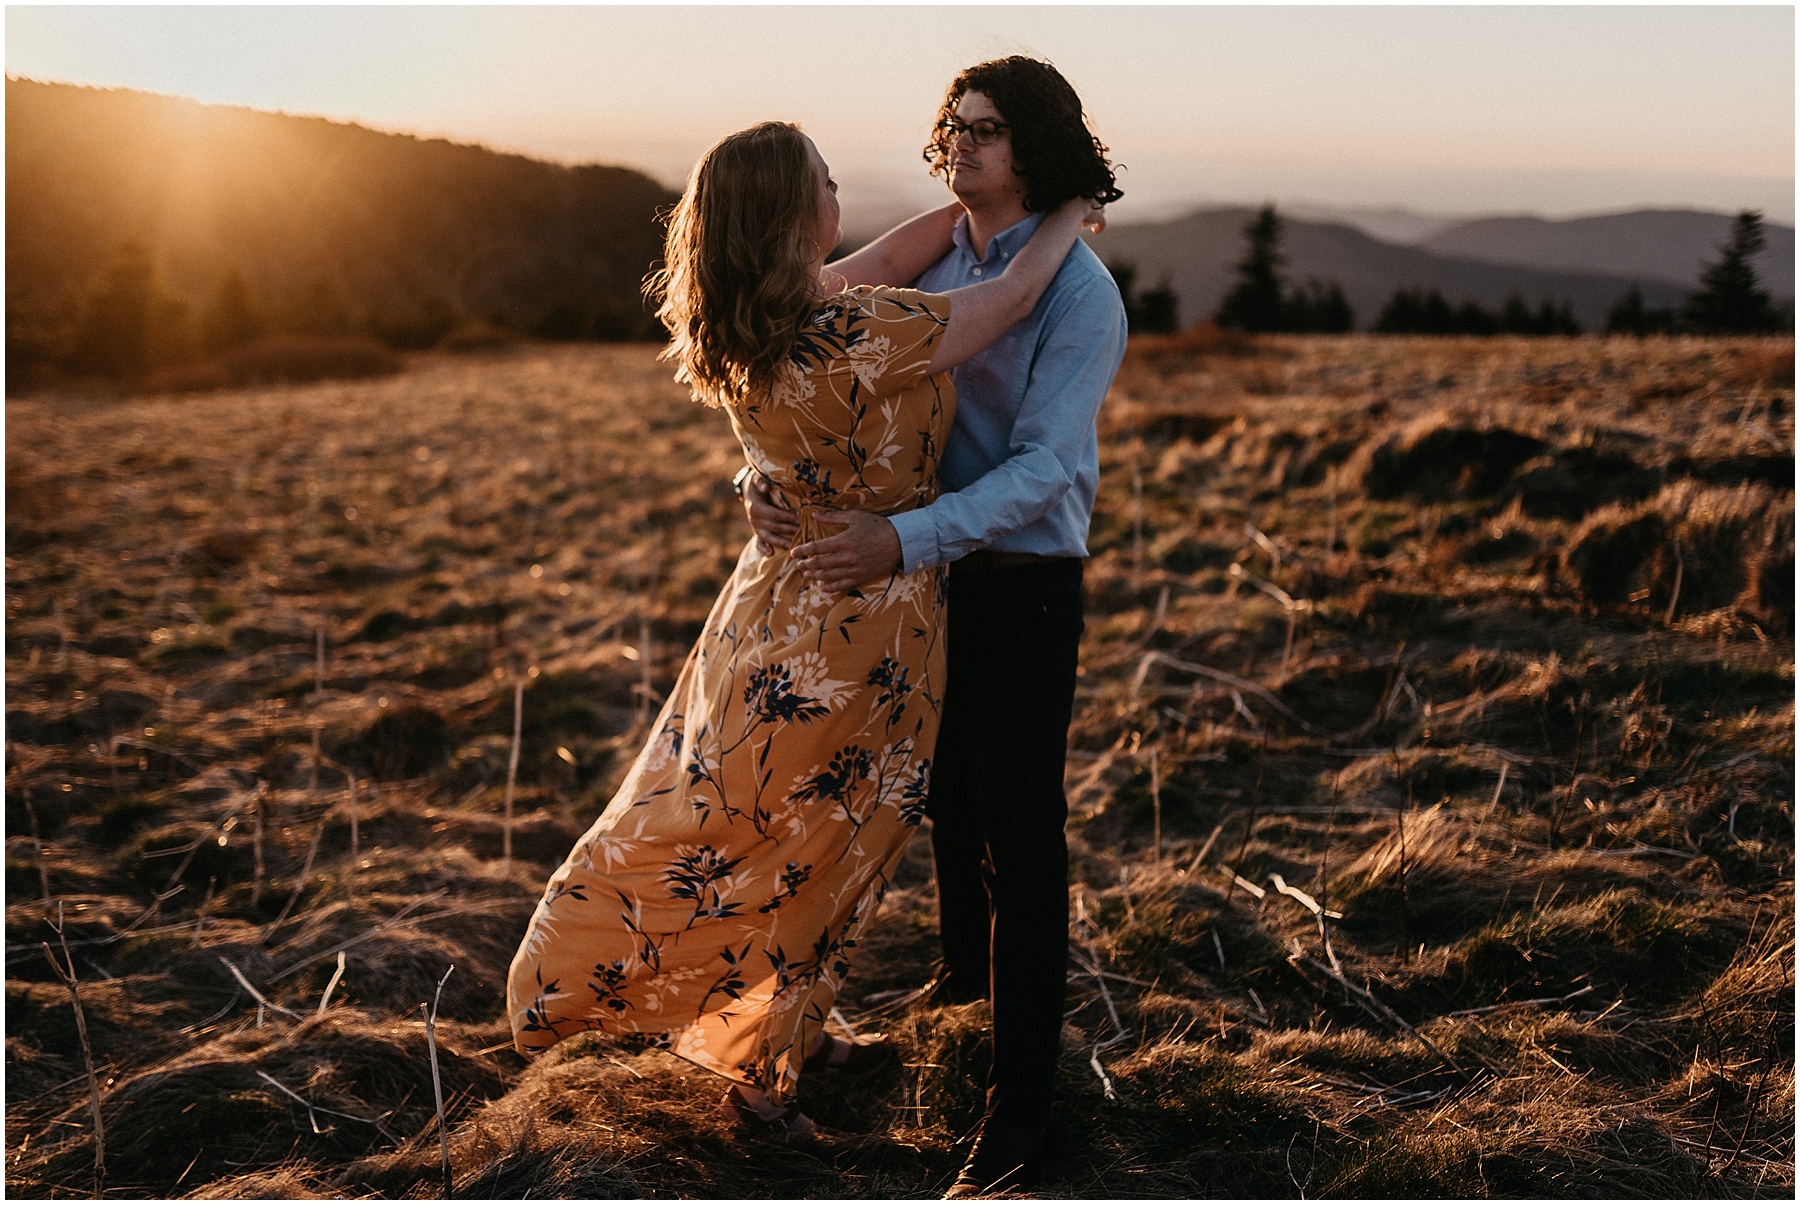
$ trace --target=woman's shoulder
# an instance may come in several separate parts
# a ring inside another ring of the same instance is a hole
[[[950,310],[949,299],[943,295],[905,287],[861,284],[849,287],[827,299],[824,308],[835,316],[859,318],[880,321],[900,321],[928,319],[940,324],[947,322]]]

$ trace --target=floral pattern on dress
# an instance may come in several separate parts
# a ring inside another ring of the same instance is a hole
[[[766,557],[747,542],[644,745],[609,804],[549,881],[509,972],[509,1012],[517,1050],[533,1055],[576,1033],[598,1029],[669,1051],[782,1102],[792,1094],[804,1052],[821,1029],[907,841],[921,821],[944,689],[943,613],[947,584],[942,567],[871,581],[840,597],[808,584],[783,550]],[[910,290],[859,287],[830,298],[813,313],[770,392],[727,407],[746,457],[772,480],[779,500],[799,514],[802,541],[824,534],[813,512],[825,507],[895,513],[926,505],[937,496],[938,452],[955,416],[949,374],[929,374],[929,361],[948,320],[948,300]]]

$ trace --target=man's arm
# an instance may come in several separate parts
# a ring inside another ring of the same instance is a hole
[[[1109,281],[1096,278],[1068,297],[1056,299],[1066,308],[1050,317],[1012,433],[1008,458],[970,485],[943,496],[929,506],[890,518],[900,540],[902,568],[907,572],[956,559],[1046,515],[1068,491],[1123,352],[1126,334],[1122,305]]]
[[[1009,457],[976,481],[926,507],[887,518],[849,513],[845,532],[794,550],[807,578],[839,593],[897,567],[907,572],[956,559],[1044,516],[1058,503],[1072,485],[1085,446],[1124,349],[1126,330],[1122,305],[1111,282],[1098,277],[1072,293],[1058,298],[1013,427]],[[844,523],[826,511],[820,521]]]

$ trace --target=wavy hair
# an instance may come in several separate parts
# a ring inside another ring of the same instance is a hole
[[[961,72],[950,85],[923,155],[934,176],[946,173],[953,140],[941,127],[968,91],[986,95],[1009,126],[1015,171],[1027,181],[1026,210],[1045,213],[1078,196],[1108,205],[1122,197],[1106,148],[1088,127],[1079,97],[1069,83],[1049,62],[1024,56],[1012,56],[978,64]]]
[[[677,363],[676,379],[690,385],[696,399],[712,406],[767,389],[817,300],[818,281],[808,268],[816,256],[817,182],[800,128],[788,123],[766,122],[725,137],[703,156],[669,219],[663,264],[645,281],[645,292],[672,339],[659,358]]]

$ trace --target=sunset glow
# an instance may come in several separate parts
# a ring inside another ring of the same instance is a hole
[[[814,7],[101,8],[11,6],[7,12],[7,72],[35,78],[155,91],[449,137],[561,160],[622,162],[677,184],[697,154],[720,134],[761,118],[798,119],[813,133],[845,182],[850,215],[937,197],[918,157],[924,129],[949,77],[978,59],[1019,51],[1050,57],[1082,91],[1095,126],[1127,169],[1122,216],[1149,216],[1204,202],[1262,200],[1468,213],[1529,210],[1558,215],[1647,206],[1760,207],[1776,221],[1793,221],[1794,31],[1791,7]]]

